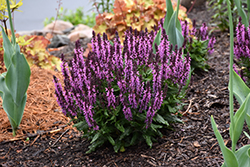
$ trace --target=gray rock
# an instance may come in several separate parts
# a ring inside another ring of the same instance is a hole
[[[71,42],[70,41],[67,35],[54,35],[52,39],[51,40],[51,44],[47,46],[49,47],[47,48],[56,48],[67,45]]]

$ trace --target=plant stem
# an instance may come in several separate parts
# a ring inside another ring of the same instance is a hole
[[[10,26],[12,35],[12,43],[15,47],[16,43],[16,40],[13,26],[11,13],[9,0],[6,0],[8,12]]]
[[[230,115],[230,121],[232,125],[230,128],[235,127],[234,125],[235,123],[233,119],[234,114],[233,97],[233,60],[234,52],[233,54],[234,48],[234,35],[233,37],[234,31],[232,18],[231,5],[230,7],[230,2],[231,1],[227,0],[228,14],[229,19],[230,39],[230,61],[229,78],[229,97]],[[236,146],[234,141],[232,141],[232,151],[235,152],[235,148]],[[232,136],[230,136],[232,140],[233,140]],[[232,131],[234,130],[232,129],[231,129]]]

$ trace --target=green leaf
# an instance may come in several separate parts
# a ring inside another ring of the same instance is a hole
[[[14,47],[12,47],[12,45],[2,26],[1,25],[2,31],[3,42],[4,56],[4,63],[7,69],[8,70],[11,64],[11,60],[13,56],[15,53]]]
[[[151,137],[147,135],[143,135],[144,139],[145,139],[148,146],[150,146],[151,149],[152,147],[152,142]]]
[[[117,139],[113,148],[115,149],[113,150],[117,153],[120,148],[121,148],[122,144],[121,140],[119,140]]]
[[[246,112],[246,106],[248,106],[250,105],[249,101],[250,93],[247,97],[247,98],[233,117],[233,120],[231,120],[235,123],[233,125],[231,122],[230,127],[230,131],[229,129],[231,140],[232,140],[232,144],[235,145],[236,145],[237,142],[242,132],[244,122],[245,118]],[[248,108],[250,107],[247,107]],[[235,127],[232,127],[233,126]]]
[[[137,132],[136,131],[133,135],[133,136],[130,142],[130,145],[134,145],[137,140],[139,136],[139,133]]]
[[[250,165],[250,145],[246,145],[240,148],[240,149],[236,151],[236,156],[239,163],[239,166],[242,167],[249,167]]]
[[[182,45],[184,40],[184,36],[183,38],[181,31],[179,31],[176,27],[176,17],[177,13],[176,10],[170,19],[169,24],[169,25],[166,30],[166,32],[168,36],[169,40],[173,45],[173,46],[178,45],[178,47],[179,49]]]
[[[124,126],[118,123],[120,122],[116,122],[115,125],[115,127],[119,130],[124,133],[125,131],[124,127],[122,127]]]
[[[107,137],[110,143],[114,146],[115,144],[115,142],[113,138],[109,135]]]
[[[240,104],[241,106],[242,104],[243,103],[250,92],[250,89],[249,89],[241,78],[241,76],[240,78],[234,70],[233,71],[233,92],[237,100]]]
[[[166,14],[163,26],[166,30],[169,25],[170,18],[171,18],[174,12],[171,0],[166,0],[167,13]]]
[[[158,122],[163,124],[169,126],[168,120],[167,122],[160,114],[156,114],[155,120]]]
[[[119,140],[121,140],[126,136],[128,136],[131,132],[132,131],[130,127],[126,129],[125,129],[124,133],[121,134]]]
[[[20,49],[18,45],[16,43],[15,49],[15,53],[12,58],[12,62],[7,72],[6,77],[6,85],[10,91],[11,94],[14,101],[17,105],[17,106],[21,105],[22,100],[28,88],[30,80],[30,77],[31,73],[30,68],[23,54],[21,52],[20,54]]]
[[[21,100],[21,105],[17,106],[12,97],[10,92],[5,83],[5,79],[2,77],[0,77],[0,94],[3,100],[2,104],[3,108],[5,111],[7,115],[13,130],[14,135],[21,121],[23,114],[27,97],[27,94],[24,95],[22,101]]]
[[[239,0],[234,0],[235,4],[237,7],[238,12],[242,19],[242,23],[244,24],[246,28],[249,26],[249,21],[247,16],[245,12],[242,7],[241,1]]]
[[[101,134],[100,132],[101,131],[97,132],[90,143],[92,144],[94,142],[99,138]]]
[[[229,149],[225,146],[223,139],[216,126],[216,124],[214,120],[213,116],[211,116],[211,121],[212,127],[219,144],[221,150],[224,158],[225,163],[224,166],[231,167],[237,167],[239,166],[238,163],[237,159],[234,153]]]
[[[244,131],[243,132],[250,140],[250,136]]]
[[[159,46],[161,41],[161,30],[160,28],[154,40],[153,45],[153,53],[156,54],[155,45],[156,42],[157,46]],[[148,72],[147,70],[147,74],[150,74]],[[150,73],[151,73],[151,72],[150,71]]]

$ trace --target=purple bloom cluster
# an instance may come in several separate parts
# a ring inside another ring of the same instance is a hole
[[[248,26],[247,30],[242,23],[241,20],[242,20],[240,17],[239,22],[236,28],[236,35],[237,39],[234,43],[234,53],[237,59],[243,58],[247,58],[250,59],[250,29]]]
[[[200,30],[201,40],[208,40],[208,36],[207,29],[208,29],[206,25],[206,23],[203,23],[201,27],[200,26]]]
[[[186,40],[189,40],[190,43],[192,43],[193,37],[191,37],[191,36],[195,36],[197,35],[200,40],[203,41],[210,39],[209,40],[207,48],[208,49],[208,53],[211,54],[214,52],[214,45],[216,42],[216,40],[214,36],[209,39],[207,29],[208,31],[208,26],[207,28],[206,23],[203,23],[201,27],[197,30],[195,26],[196,26],[196,23],[194,19],[193,23],[193,27],[191,31],[189,29],[188,22],[186,21],[181,21],[182,30],[182,34],[184,38],[184,42],[183,47],[185,47],[185,44]],[[189,35],[190,34],[190,37]]]
[[[156,34],[155,32],[148,32],[147,30],[139,32],[130,28],[125,34],[125,39],[122,46],[117,33],[112,46],[105,33],[102,37],[93,32],[92,45],[92,50],[86,59],[83,58],[83,53],[78,41],[76,44],[75,55],[69,66],[63,60],[62,67],[62,71],[64,78],[64,90],[56,77],[54,80],[56,91],[56,95],[58,102],[62,109],[64,114],[68,114],[71,116],[75,116],[80,113],[84,114],[85,119],[89,126],[96,130],[99,128],[93,117],[96,109],[107,108],[111,111],[116,109],[120,105],[126,119],[130,121],[133,120],[133,112],[146,112],[147,116],[145,121],[146,127],[150,126],[152,119],[157,111],[161,108],[163,101],[166,96],[168,86],[165,81],[171,82],[180,88],[185,85],[190,71],[190,62],[191,60],[189,56],[182,58],[182,49],[173,48],[169,42],[165,30],[162,30],[161,42],[159,46],[156,46],[156,54],[153,53],[152,45]],[[152,80],[146,79],[152,74]]]

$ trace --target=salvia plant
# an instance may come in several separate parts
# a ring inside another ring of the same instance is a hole
[[[13,135],[15,135],[18,127],[21,121],[23,115],[24,109],[26,103],[27,95],[26,91],[27,91],[30,79],[30,74],[31,74],[29,66],[24,56],[20,51],[20,47],[16,42],[13,25],[12,23],[10,5],[9,0],[6,0],[7,7],[8,11],[9,19],[12,35],[11,43],[3,28],[1,25],[2,31],[3,42],[4,54],[4,63],[8,71],[0,75],[0,95],[3,101],[2,104],[3,108],[7,114],[13,130]]]
[[[250,163],[250,145],[246,145],[240,148],[236,151],[237,142],[242,132],[245,119],[249,128],[250,125],[250,89],[246,85],[243,80],[239,77],[233,69],[234,41],[234,35],[233,22],[231,12],[231,5],[229,0],[227,0],[227,4],[229,16],[230,26],[230,60],[229,83],[229,87],[230,95],[229,93],[230,119],[230,127],[229,131],[232,144],[231,150],[226,146],[220,133],[217,128],[214,118],[211,115],[211,120],[212,126],[222,152],[224,159],[224,164],[221,166],[234,167],[248,167]],[[236,0],[237,8],[240,12],[239,11],[240,15],[245,23],[248,17],[242,9],[239,1]],[[240,107],[234,115],[233,96],[234,95],[240,105]],[[244,133],[250,140],[250,136],[245,132]],[[248,5],[250,5],[250,0],[248,0]],[[244,24],[246,28],[248,24]],[[241,36],[241,38],[245,36]]]
[[[249,87],[250,85],[250,31],[249,27],[245,28],[244,24],[242,24],[242,21],[240,17],[239,22],[236,28],[236,35],[237,39],[234,43],[234,54],[235,56],[237,61],[236,62],[237,66],[240,67],[240,70],[235,69],[235,70],[238,74]]]
[[[194,19],[193,23],[192,28],[190,31],[189,25],[187,21],[181,21],[182,30],[182,34],[184,38],[183,49],[184,47],[184,54],[185,56],[188,52],[189,53],[191,60],[191,70],[193,71],[196,69],[202,69],[205,71],[207,71],[209,67],[207,63],[206,63],[208,56],[209,55],[213,53],[214,49],[214,45],[216,41],[215,37],[213,35],[209,40],[208,32],[208,28],[204,22],[201,27],[198,30],[196,27],[196,23]]]
[[[183,105],[180,100],[185,97],[183,89],[189,76],[190,68],[190,56],[183,57],[181,48],[173,48],[169,41],[164,28],[162,31],[160,46],[155,45],[156,53],[153,53],[153,49],[152,45],[156,34],[154,31],[148,32],[147,30],[139,32],[131,29],[125,33],[125,39],[122,46],[117,32],[112,46],[104,32],[103,37],[93,32],[92,45],[92,50],[86,59],[83,58],[83,51],[80,47],[79,43],[76,43],[75,56],[69,65],[63,60],[61,68],[64,78],[64,89],[56,77],[54,77],[55,88],[55,94],[64,114],[71,117],[77,128],[85,133],[82,135],[92,141],[88,152],[94,151],[96,147],[100,146],[109,141],[114,147],[115,151],[124,151],[125,147],[136,144],[144,139],[151,148],[153,139],[158,135],[162,136],[160,129],[168,127],[170,122],[182,122],[177,118],[178,111]]]

